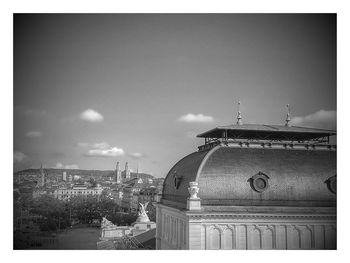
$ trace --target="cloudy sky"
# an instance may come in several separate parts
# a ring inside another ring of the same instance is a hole
[[[113,170],[117,161],[124,163],[128,161],[132,169],[150,173],[163,178],[169,169],[182,157],[196,150],[203,141],[194,136],[216,126],[234,124],[237,112],[237,101],[241,100],[243,123],[284,124],[286,112],[285,105],[290,103],[294,125],[335,129],[336,109],[336,17],[332,15],[239,15],[235,14],[219,15],[202,14],[190,15],[134,15],[125,14],[121,15],[15,15],[14,22],[14,165],[16,170],[38,166],[42,163],[47,167]]]

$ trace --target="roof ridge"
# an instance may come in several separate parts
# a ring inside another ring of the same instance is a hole
[[[277,130],[279,129],[271,125],[263,124],[262,123],[263,126],[267,127]],[[277,126],[279,125],[274,125]]]
[[[336,130],[330,129],[317,128],[309,127],[295,126],[290,126],[296,128],[310,129],[324,131],[329,131],[336,132]]]

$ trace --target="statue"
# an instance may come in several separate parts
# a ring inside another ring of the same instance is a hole
[[[139,203],[139,208],[138,217],[136,221],[137,222],[148,222],[150,221],[148,217],[146,209],[148,205],[149,202],[144,203],[146,204]]]
[[[199,191],[198,184],[198,182],[190,182],[189,185],[190,187],[188,189],[190,195],[190,199],[199,199],[197,195]]]
[[[108,227],[115,226],[111,221],[107,220],[106,216],[105,218],[104,216],[101,223],[101,228],[106,228]]]

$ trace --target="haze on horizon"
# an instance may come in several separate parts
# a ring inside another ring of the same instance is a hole
[[[241,103],[243,123],[283,124],[286,116],[286,104],[290,104],[293,125],[336,129],[336,14],[114,14],[14,14],[14,169],[38,168],[42,162],[44,167],[114,170],[117,161],[121,162],[121,169],[127,160],[131,169],[152,174],[157,177],[165,177],[167,172],[179,159],[196,150],[203,141],[195,135],[218,126],[233,124],[236,120],[238,99]]]

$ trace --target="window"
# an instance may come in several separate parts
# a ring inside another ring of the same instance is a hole
[[[333,193],[336,194],[337,187],[337,183],[336,176],[337,175],[333,176],[327,179],[324,183],[326,183],[328,190]]]
[[[257,192],[260,193],[264,192],[269,186],[268,179],[269,181],[269,177],[265,174],[259,171],[257,174],[248,179],[248,183],[249,182],[252,189]]]

